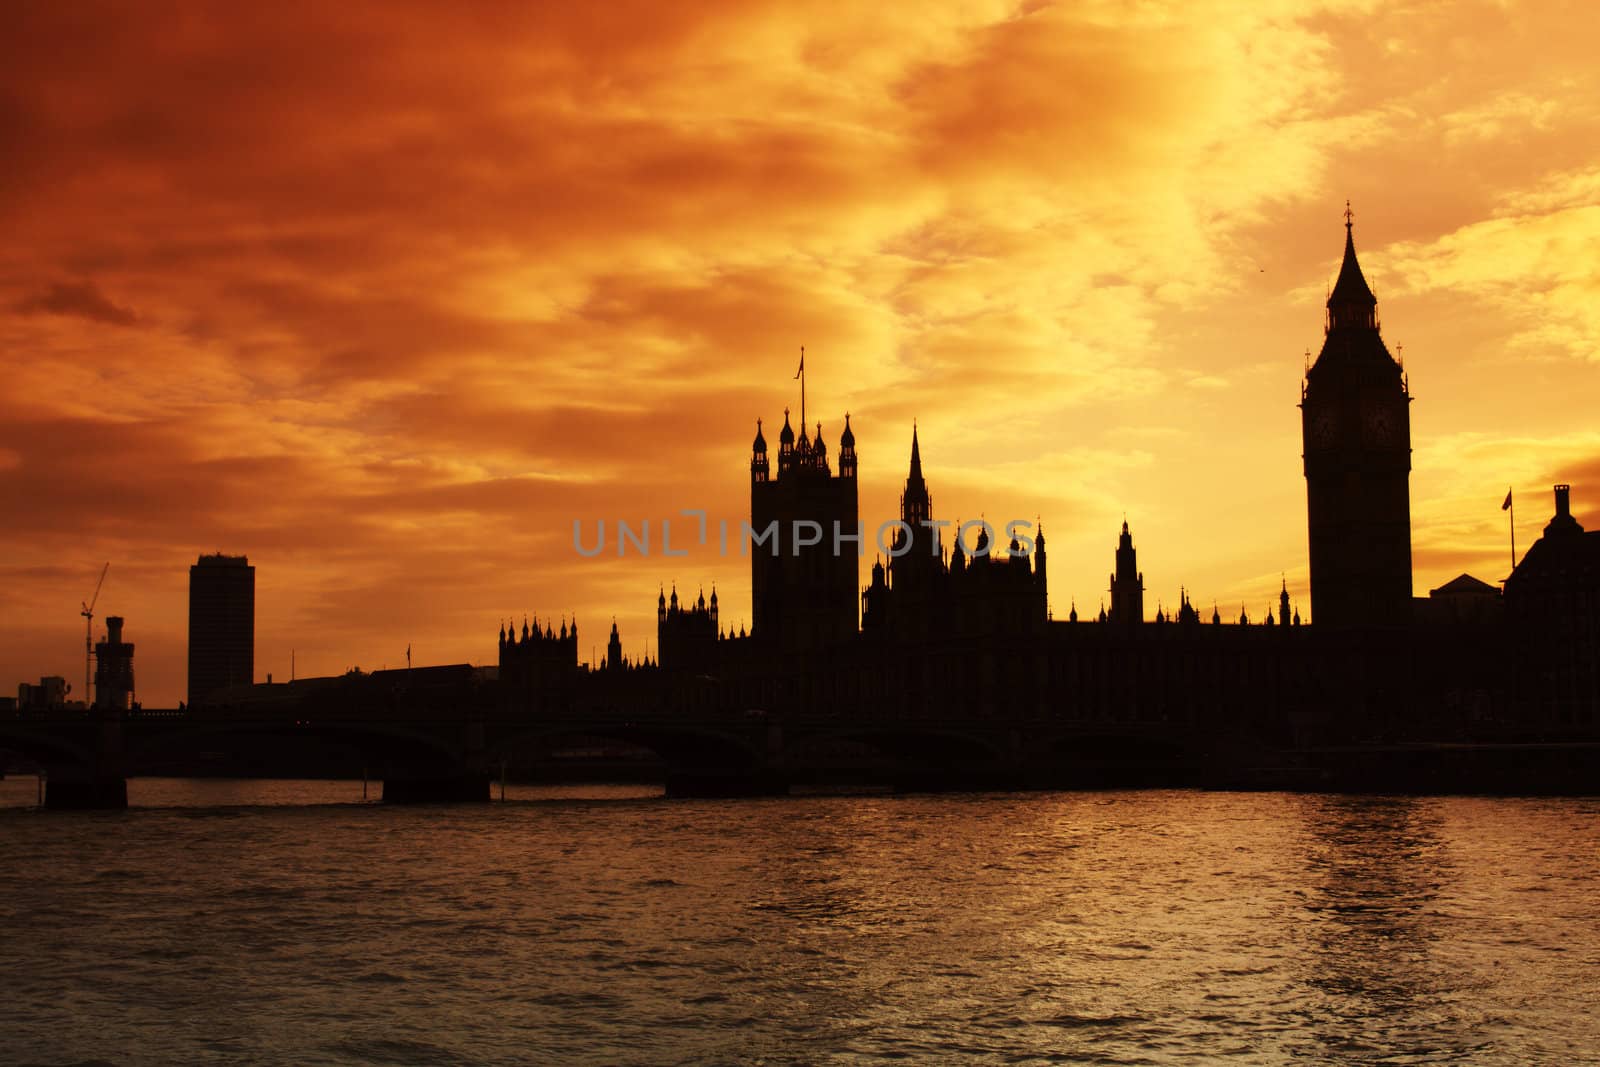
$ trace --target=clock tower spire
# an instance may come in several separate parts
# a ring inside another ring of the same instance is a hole
[[[1382,341],[1375,297],[1360,268],[1353,243],[1353,216],[1347,201],[1345,247],[1339,274],[1328,298],[1324,345],[1305,375],[1301,399],[1304,467],[1307,486],[1312,612],[1312,623],[1326,627],[1393,626],[1408,622],[1411,597],[1409,391],[1405,373]]]

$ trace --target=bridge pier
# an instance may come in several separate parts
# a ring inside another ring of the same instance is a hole
[[[128,807],[125,768],[125,751],[122,713],[115,710],[93,709],[84,725],[92,734],[92,756],[83,764],[46,762],[45,808],[57,810],[122,810]]]

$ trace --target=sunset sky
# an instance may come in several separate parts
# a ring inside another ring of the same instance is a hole
[[[266,5],[22,5],[8,10],[0,56],[0,693],[50,673],[82,686],[82,601],[111,561],[97,614],[125,614],[142,701],[165,707],[184,697],[187,569],[200,552],[246,553],[257,568],[257,678],[336,673],[405,663],[492,662],[502,618],[578,616],[585,660],[617,618],[630,656],[653,637],[657,586],[719,588],[725,622],[749,621],[749,561],[695,548],[687,558],[578,558],[571,522],[661,520],[693,507],[736,523],[748,513],[748,454],[757,416],[781,426],[800,345],[807,346],[808,412],[835,449],[846,410],[860,443],[862,515],[872,526],[893,513],[916,419],[937,517],[1041,518],[1050,537],[1052,609],[1098,611],[1123,515],[1133,527],[1152,613],[1187,587],[1204,612],[1261,614],[1281,579],[1307,611],[1305,503],[1297,405],[1305,351],[1321,345],[1324,297],[1339,264],[1346,198],[1391,351],[1402,348],[1412,387],[1412,524],[1418,595],[1465,570],[1495,582],[1508,570],[1505,488],[1516,486],[1519,550],[1551,515],[1550,483],[1571,480],[1579,521],[1600,526],[1600,63],[1600,11],[1585,3],[1028,3],[428,5],[288,2]]]

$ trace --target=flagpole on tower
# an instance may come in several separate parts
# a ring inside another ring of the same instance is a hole
[[[1515,531],[1514,502],[1512,490],[1508,487],[1508,492],[1502,507],[1509,512],[1511,556],[1511,569],[1515,570],[1517,557],[1515,546]]]
[[[801,355],[799,367],[796,377],[801,381],[801,431],[804,435],[806,425],[805,404],[804,350],[804,346],[800,346],[800,351]]]

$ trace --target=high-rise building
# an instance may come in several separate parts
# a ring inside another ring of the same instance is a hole
[[[1412,592],[1409,498],[1410,447],[1408,382],[1401,364],[1391,356],[1381,337],[1375,299],[1356,258],[1348,211],[1347,236],[1340,273],[1327,301],[1325,340],[1320,353],[1306,373],[1302,396],[1303,460],[1307,486],[1312,622],[1318,626],[1397,625],[1409,622]]]
[[[255,569],[245,556],[229,556],[218,554],[201,556],[190,571],[188,686],[189,703],[204,703],[219,691],[231,686],[253,684]]]

